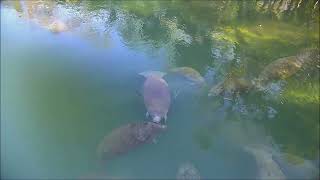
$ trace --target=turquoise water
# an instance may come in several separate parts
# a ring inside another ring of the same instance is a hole
[[[285,16],[281,10],[268,11],[263,9],[261,3],[226,1],[192,1],[188,2],[172,1],[71,1],[1,1],[1,176],[5,178],[77,178],[104,173],[109,177],[132,178],[175,178],[179,167],[186,162],[192,163],[198,170],[202,178],[257,178],[260,170],[255,157],[243,148],[254,143],[274,148],[278,152],[299,158],[283,158],[286,165],[282,169],[288,169],[286,175],[291,178],[312,177],[303,161],[310,161],[315,167],[319,167],[319,65],[300,70],[290,78],[271,82],[266,91],[244,93],[230,101],[222,96],[212,97],[207,96],[209,88],[221,81],[231,73],[237,76],[252,79],[258,76],[265,66],[279,58],[297,54],[300,49],[319,46],[319,5],[311,8],[307,5],[302,4],[300,9]],[[102,138],[116,128],[126,124],[145,120],[145,109],[142,98],[139,92],[143,83],[143,78],[137,74],[147,70],[169,71],[173,67],[191,66],[204,77],[208,85],[200,89],[192,86],[179,79],[175,82],[167,79],[172,90],[180,86],[180,93],[173,99],[168,115],[167,130],[157,138],[157,143],[142,146],[107,162],[102,168],[97,165],[96,149]],[[65,32],[53,33],[48,30],[51,18],[66,22],[68,28]]]

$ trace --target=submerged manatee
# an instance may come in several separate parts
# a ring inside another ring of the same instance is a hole
[[[166,127],[162,125],[151,122],[142,122],[140,123],[131,123],[118,128],[112,131],[109,135],[105,136],[102,142],[98,146],[97,152],[100,160],[102,162],[113,157],[126,153],[135,148],[139,146],[147,143],[151,143],[157,136],[160,132],[164,131]]]
[[[250,145],[252,146],[248,146],[244,147],[244,150],[250,154],[252,154],[254,157],[255,158],[258,170],[257,179],[286,179],[286,177],[282,171],[279,165],[274,161],[272,153],[262,146],[256,145]]]
[[[307,48],[300,51],[299,52],[296,56],[303,62],[303,67],[309,66],[310,65],[315,66],[319,68],[320,64],[320,49],[316,48]]]
[[[278,59],[266,66],[255,81],[254,82],[255,86],[259,88],[263,87],[268,83],[273,80],[285,79],[293,75],[294,74],[305,65],[318,61],[319,61],[319,51],[318,49],[314,49],[308,48],[310,49],[304,49],[300,51],[297,55],[293,56],[286,57]]]
[[[252,88],[252,84],[251,81],[248,80],[243,78],[227,77],[225,80],[212,87],[209,91],[208,96],[217,96],[223,94],[221,93],[225,93],[231,95],[235,93],[239,93],[247,91],[251,89]]]
[[[194,166],[193,164],[186,162],[188,163],[184,163],[179,167],[176,177],[179,180],[200,180],[201,178],[199,172]]]
[[[139,74],[143,75],[146,79],[143,86],[143,91],[144,103],[146,107],[147,111],[147,116],[151,116],[153,122],[160,123],[163,117],[165,121],[166,121],[171,101],[171,97],[169,88],[167,83],[162,77],[166,74],[158,71],[147,71]]]
[[[199,85],[201,86],[205,84],[205,80],[201,75],[199,72],[194,69],[190,67],[177,67],[179,68],[174,68],[170,70],[171,73],[178,74],[184,77],[188,80],[197,85]]]
[[[64,22],[57,19],[55,20],[50,24],[49,24],[47,28],[49,28],[47,29],[54,33],[59,33],[64,32],[69,30],[69,29],[66,23],[64,23]]]
[[[270,81],[274,80],[285,79],[289,77],[295,73],[301,68],[303,64],[302,61],[295,56],[289,56],[291,57],[287,57],[281,58],[277,60],[266,66],[260,74],[258,78],[259,83],[261,83],[261,85],[264,85]]]
[[[244,148],[247,152],[251,153],[255,158],[257,162],[259,173],[259,178],[263,179],[266,178],[273,179],[271,178],[290,179],[319,179],[319,168],[311,160],[307,160],[301,157],[291,154],[285,153],[281,153],[270,147],[265,145],[259,145],[251,145]]]
[[[280,154],[274,154],[274,160],[277,162],[288,179],[319,179],[319,167],[310,160],[305,159],[301,157],[300,157],[293,154],[284,153]]]

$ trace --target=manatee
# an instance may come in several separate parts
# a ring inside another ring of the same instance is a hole
[[[158,135],[166,129],[166,126],[151,122],[141,122],[139,123],[130,123],[126,125],[120,127],[112,131],[109,135],[105,136],[101,143],[99,144],[97,149],[98,157],[99,161],[102,162],[122,154],[124,154],[144,144],[152,143]]]
[[[277,60],[266,66],[260,74],[258,78],[258,82],[259,80],[261,84],[264,85],[270,81],[273,80],[285,79],[291,76],[295,73],[302,67],[303,63],[300,59],[295,56],[289,56],[291,57],[287,57],[281,58]]]
[[[223,93],[231,94],[245,92],[251,89],[252,87],[252,82],[244,78],[228,77],[225,80],[212,87],[209,91],[208,96],[217,96],[222,94]]]
[[[194,69],[190,67],[177,67],[179,68],[174,68],[170,70],[171,73],[178,74],[184,77],[192,83],[201,86],[205,84],[205,80],[201,75],[199,72]]]
[[[256,145],[249,145],[251,146],[246,146],[245,145],[244,150],[250,154],[255,158],[258,170],[257,177],[255,178],[260,179],[286,179],[286,177],[282,171],[280,167],[275,161],[273,158],[273,154],[262,146]]]
[[[255,86],[259,88],[261,88],[271,81],[276,80],[285,79],[290,77],[303,67],[305,65],[315,62],[320,59],[319,58],[319,51],[320,50],[308,48],[310,49],[305,49],[301,50],[298,54],[294,56],[284,57],[276,60],[271,63],[265,67],[258,77],[258,78],[253,81]]]
[[[64,32],[69,30],[68,26],[67,25],[67,24],[62,21],[55,19],[57,20],[55,20],[50,24],[49,24],[47,28],[49,28],[47,29],[54,33],[59,33]]]
[[[144,103],[146,107],[147,111],[146,115],[151,117],[153,122],[160,123],[163,117],[166,122],[167,116],[171,101],[171,97],[169,87],[166,81],[162,78],[165,74],[165,73],[158,71],[147,71],[139,74],[143,75],[146,79],[143,86],[143,93]]]
[[[184,163],[179,167],[176,177],[179,180],[200,180],[201,178],[199,172],[194,166],[194,165],[188,162],[187,162],[185,163]]]
[[[280,154],[274,154],[274,158],[275,162],[277,162],[288,179],[319,179],[319,168],[311,161],[313,160],[308,160],[293,154],[287,153],[282,153]]]
[[[279,152],[272,148],[268,146],[260,144],[254,144],[256,145],[251,145],[244,147],[245,151],[251,153],[255,158],[257,162],[259,173],[259,178],[264,179],[266,178],[271,179],[277,178],[284,179],[319,179],[319,169],[311,160],[307,160],[301,157],[297,156],[293,154]]]
[[[305,65],[310,65],[308,64],[315,65],[319,65],[320,61],[320,52],[318,48],[305,48],[307,49],[303,49],[296,55],[304,64]]]

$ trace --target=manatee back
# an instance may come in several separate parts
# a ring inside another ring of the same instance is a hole
[[[135,124],[128,124],[126,125],[118,128],[112,131],[110,134],[106,135],[99,145],[97,149],[98,159],[103,161],[106,160],[110,159],[116,156],[127,152],[133,144],[134,140],[133,129],[135,128]]]
[[[149,113],[158,113],[163,116],[167,113],[170,106],[171,101],[171,97],[169,88],[166,82],[162,79],[154,78],[155,77],[150,77],[145,81],[143,91],[144,102],[147,109]]]
[[[99,161],[103,162],[119,155],[124,154],[130,151],[143,144],[150,143],[158,134],[161,131],[162,127],[150,124],[152,122],[140,122],[138,123],[131,123],[118,128],[112,131],[109,135],[105,136],[101,143],[98,145],[97,152]]]

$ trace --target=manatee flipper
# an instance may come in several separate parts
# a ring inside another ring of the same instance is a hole
[[[167,74],[165,72],[157,71],[145,71],[138,74],[141,75],[145,77],[146,78],[152,76],[160,78],[162,78]]]

